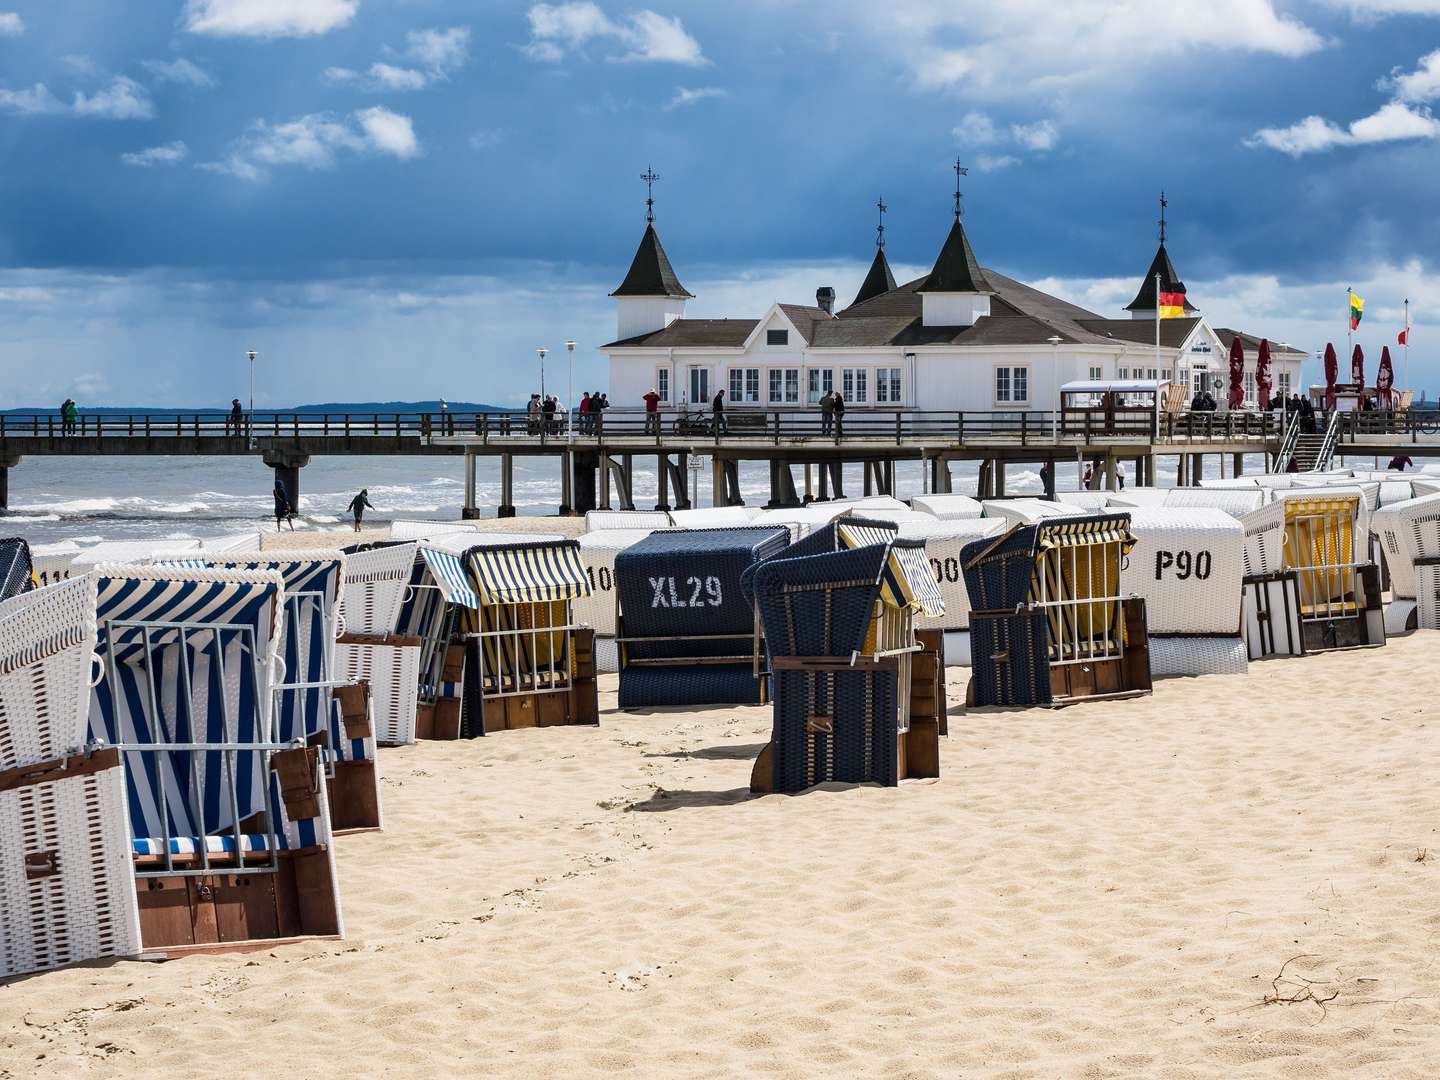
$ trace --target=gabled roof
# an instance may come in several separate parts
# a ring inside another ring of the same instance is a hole
[[[629,347],[742,347],[760,323],[755,319],[676,319],[663,329],[608,343],[602,349]]]
[[[835,317],[820,307],[785,304],[775,305],[791,323],[807,345],[813,343],[815,325],[820,322],[829,322]]]
[[[1111,339],[1134,344],[1154,345],[1156,338],[1155,320],[1094,318],[1080,321],[1080,325],[1091,332]],[[1189,338],[1201,320],[1197,317],[1159,319],[1160,335],[1161,348],[1180,348]]]
[[[687,298],[694,297],[680,283],[670,263],[652,223],[647,223],[646,229],[625,279],[611,296],[631,296]]]
[[[930,274],[917,291],[924,292],[990,292],[994,291],[980,267],[968,240],[958,215]]]
[[[1247,353],[1258,353],[1260,338],[1253,335],[1227,328],[1216,328],[1214,332],[1224,348],[1228,352],[1234,339],[1238,337]],[[1307,352],[1286,344],[1270,341],[1270,348],[1272,356],[1283,354],[1304,357],[1308,356]]]
[[[859,304],[896,288],[896,283],[885,255],[883,247],[877,247],[876,253],[869,270],[851,306]]]
[[[1156,276],[1159,276],[1163,291],[1184,291],[1184,285],[1179,279],[1163,242],[1159,246],[1150,266],[1145,275],[1135,299],[1126,307],[1126,311],[1153,311],[1157,310]],[[1187,297],[1183,308],[1188,312],[1199,311],[1191,305]]]

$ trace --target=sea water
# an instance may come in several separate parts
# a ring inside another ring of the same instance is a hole
[[[207,537],[274,526],[272,492],[275,474],[256,457],[31,456],[10,470],[9,512],[0,516],[0,535],[20,535],[35,545],[72,539],[83,544],[114,539]],[[328,529],[348,520],[346,509],[359,489],[367,488],[373,509],[365,516],[375,524],[396,518],[458,520],[464,496],[463,458],[440,456],[315,456],[301,472],[301,512],[295,521],[296,529]],[[514,496],[517,514],[549,515],[557,512],[560,494],[559,458],[514,458]],[[483,517],[496,515],[500,492],[498,459],[478,459],[476,498]],[[746,504],[760,506],[769,499],[768,469],[764,461],[741,462],[741,489]],[[651,508],[656,503],[657,477],[653,461],[636,457],[633,485],[636,508]],[[924,476],[919,462],[896,463],[896,497],[906,498],[924,493]],[[1037,465],[1010,465],[1005,485],[1009,495],[1041,492]],[[974,492],[978,470],[977,462],[954,462],[951,471],[955,492]],[[1056,486],[1069,491],[1079,487],[1079,470],[1074,462],[1059,463]],[[709,459],[693,478],[700,505],[711,505]],[[845,471],[845,493],[853,497],[863,493],[861,465],[851,464]],[[1158,484],[1170,487],[1175,479],[1173,455],[1157,459]],[[1247,472],[1263,468],[1259,455],[1248,457]],[[803,494],[804,469],[793,469],[797,489]]]

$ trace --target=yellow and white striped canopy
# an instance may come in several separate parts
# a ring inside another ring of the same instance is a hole
[[[560,601],[590,596],[592,589],[580,557],[579,546],[572,540],[506,547],[474,548],[468,554],[467,562],[482,604],[490,605]]]
[[[1122,551],[1127,552],[1135,545],[1136,541],[1128,526],[1128,517],[1123,518],[1111,517],[1065,519],[1054,523],[1042,522],[1037,525],[1039,548],[1044,550],[1067,546],[1079,546],[1118,543],[1122,545]]]
[[[877,545],[887,545],[886,558],[880,573],[881,599],[887,605],[898,608],[908,608],[914,613],[932,617],[944,615],[944,601],[922,545],[894,545],[897,531],[894,527],[869,523],[862,525],[840,520],[837,531],[842,543],[849,549]]]

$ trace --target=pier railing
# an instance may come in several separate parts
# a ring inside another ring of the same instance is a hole
[[[1251,412],[1190,412],[1157,416],[1145,408],[1039,410],[951,411],[853,407],[837,418],[810,408],[763,409],[740,406],[727,409],[720,420],[709,410],[666,409],[650,415],[639,409],[613,409],[568,420],[563,413],[536,418],[525,412],[351,413],[258,412],[235,420],[226,412],[81,413],[67,424],[57,412],[0,414],[0,440],[139,439],[152,440],[227,440],[239,452],[256,440],[364,439],[465,440],[546,444],[572,440],[581,445],[706,443],[933,444],[997,443],[1023,446],[1126,441],[1167,443],[1272,439],[1284,435],[1280,414]],[[1430,415],[1440,431],[1440,413]],[[1350,414],[1359,417],[1377,417],[1381,414]]]

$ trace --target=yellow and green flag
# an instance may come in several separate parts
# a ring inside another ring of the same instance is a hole
[[[1352,291],[1349,294],[1349,326],[1352,331],[1358,328],[1362,318],[1364,305],[1364,300]]]

